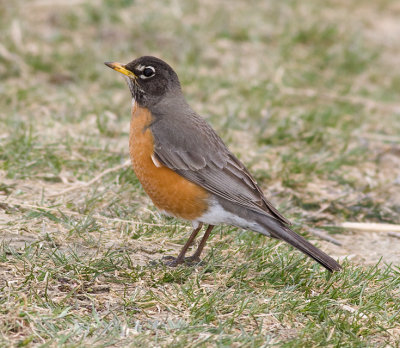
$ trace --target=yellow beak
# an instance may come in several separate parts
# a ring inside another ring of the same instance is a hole
[[[131,78],[136,78],[136,75],[132,72],[130,70],[126,69],[124,65],[120,63],[114,62],[105,62],[104,64],[113,69]]]

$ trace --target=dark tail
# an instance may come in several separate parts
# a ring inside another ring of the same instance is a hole
[[[331,272],[341,270],[342,268],[335,260],[325,253],[310,243],[301,236],[296,233],[289,228],[280,223],[276,219],[264,216],[257,221],[267,230],[267,231],[273,237],[283,240],[312,258],[323,266]]]

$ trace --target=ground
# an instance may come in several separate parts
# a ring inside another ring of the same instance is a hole
[[[77,0],[71,1],[21,0],[10,2],[0,1],[0,223],[0,345],[5,346],[189,346],[238,346],[255,347],[273,345],[289,347],[339,346],[398,346],[400,338],[400,240],[384,231],[362,232],[341,228],[343,222],[400,224],[400,72],[397,65],[400,52],[400,5],[396,0],[362,1],[211,1]],[[144,54],[157,55],[170,63],[179,74],[188,103],[211,123],[234,153],[246,164],[272,202],[293,222],[294,228],[342,263],[344,271],[331,275],[291,247],[259,235],[227,226],[217,227],[206,247],[202,266],[167,268],[158,261],[164,255],[176,255],[190,233],[190,224],[160,215],[143,192],[128,162],[128,142],[130,95],[122,77],[102,64],[105,60],[125,62]]]

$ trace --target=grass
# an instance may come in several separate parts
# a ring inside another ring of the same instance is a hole
[[[141,0],[52,2],[19,0],[0,4],[0,189],[0,346],[65,346],[69,347],[142,346],[178,347],[235,346],[256,347],[272,345],[286,347],[342,346],[346,347],[399,346],[400,285],[399,250],[397,240],[382,234],[353,234],[335,227],[343,221],[400,223],[399,149],[400,131],[398,95],[400,88],[397,6],[396,1],[356,2],[295,1],[263,3],[255,1],[220,2],[204,1],[145,2]],[[143,192],[132,170],[123,164],[127,159],[130,95],[122,79],[103,65],[103,61],[127,61],[146,53],[165,58],[177,71],[189,103],[214,126],[232,150],[244,161],[273,202],[295,223],[295,229],[313,240],[312,229],[327,230],[342,243],[341,247],[314,238],[314,242],[343,263],[344,271],[331,275],[287,246],[252,233],[225,226],[217,227],[205,249],[203,266],[167,268],[157,261],[164,255],[176,255],[191,230],[185,222],[161,216]]]

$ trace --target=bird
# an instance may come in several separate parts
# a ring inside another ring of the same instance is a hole
[[[313,259],[331,272],[341,270],[339,263],[292,230],[290,221],[279,212],[266,197],[254,178],[243,164],[227,147],[208,122],[194,111],[187,102],[184,96],[178,76],[169,64],[155,56],[142,56],[126,64],[114,62],[104,62],[107,66],[124,75],[132,97],[132,107],[129,137],[129,152],[133,169],[144,190],[161,213],[191,222],[193,227],[193,231],[177,257],[164,257],[164,263],[168,266],[199,263],[201,254],[213,228],[217,225],[225,224],[260,233],[266,236],[285,241]],[[187,252],[203,225],[207,225],[206,231],[192,256],[186,257]]]

